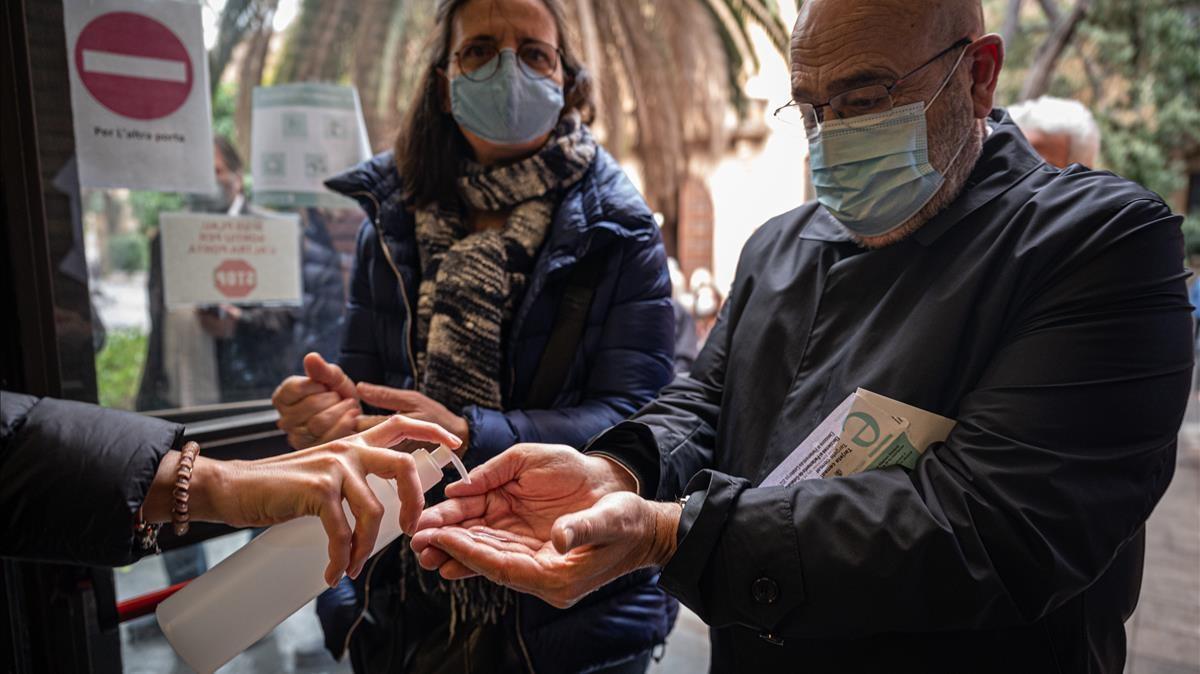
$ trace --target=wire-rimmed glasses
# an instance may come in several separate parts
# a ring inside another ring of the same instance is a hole
[[[486,81],[495,75],[499,68],[501,48],[494,41],[481,39],[470,41],[453,54],[463,76],[473,81]],[[537,79],[551,77],[557,71],[562,52],[556,47],[547,43],[535,40],[526,40],[519,45],[515,52],[519,67],[530,77]]]

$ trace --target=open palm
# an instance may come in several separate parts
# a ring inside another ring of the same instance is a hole
[[[414,539],[414,546],[422,545],[422,565],[429,559],[436,559],[442,575],[450,580],[482,575],[495,582],[538,597],[559,608],[571,606],[589,592],[626,573],[656,563],[655,517],[648,502],[631,492],[625,491],[606,495],[591,507],[579,512],[566,513],[547,524],[547,517],[541,512],[528,516],[521,514],[524,505],[506,508],[500,504],[480,517],[467,518],[458,524],[421,530]]]
[[[412,545],[423,567],[440,570],[446,578],[459,578],[477,574],[430,543],[434,532],[451,527],[495,547],[496,551],[522,555],[523,561],[557,559],[550,543],[555,522],[562,516],[588,509],[607,494],[630,489],[633,481],[607,460],[584,455],[570,447],[526,444],[516,446],[471,472],[470,480],[452,484],[445,490],[448,500],[423,512]]]

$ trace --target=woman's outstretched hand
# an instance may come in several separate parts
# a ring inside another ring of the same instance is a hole
[[[455,449],[460,443],[458,438],[435,424],[395,415],[363,433],[296,452],[255,461],[221,461],[200,457],[195,464],[189,491],[189,508],[192,521],[221,522],[235,526],[262,527],[309,515],[319,516],[328,536],[330,561],[325,573],[326,582],[334,584],[344,571],[355,578],[372,552],[384,510],[365,480],[367,473],[395,480],[401,503],[400,524],[405,533],[413,533],[424,506],[424,497],[412,456],[390,448],[405,440],[439,443]],[[173,452],[162,461],[142,509],[148,522],[169,522],[178,454]],[[356,523],[352,531],[343,509],[345,499]]]

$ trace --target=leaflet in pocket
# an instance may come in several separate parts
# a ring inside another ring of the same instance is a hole
[[[919,456],[931,444],[945,440],[955,424],[953,420],[860,388],[849,396],[773,471],[765,478],[761,486],[786,486],[802,480],[844,476],[867,470],[897,465],[913,468]]]

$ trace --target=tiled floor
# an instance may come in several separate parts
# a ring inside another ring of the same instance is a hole
[[[1181,432],[1177,469],[1173,483],[1148,523],[1146,567],[1139,608],[1127,626],[1130,652],[1126,674],[1200,674],[1200,407],[1194,403]],[[280,673],[310,674],[351,671],[346,663],[335,663],[319,646],[320,632],[311,604],[284,623],[273,633],[219,671],[223,674]],[[705,625],[693,614],[684,610],[666,647],[664,660],[651,666],[651,674],[680,674],[706,671],[708,663],[708,640]],[[187,672],[150,620],[122,627],[125,672],[141,673]],[[149,559],[117,573],[118,591],[123,598],[161,587],[167,583],[160,559]],[[214,563],[241,545],[247,535],[242,534],[208,543],[209,561]]]
[[[1200,409],[1194,399],[1181,432],[1176,472],[1172,484],[1148,523],[1146,565],[1139,607],[1127,625],[1130,652],[1126,668],[1127,674],[1200,674]]]

